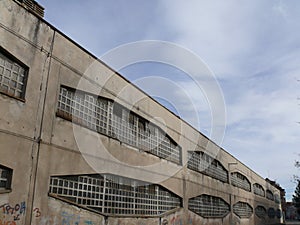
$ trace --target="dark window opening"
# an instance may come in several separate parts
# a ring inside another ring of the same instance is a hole
[[[12,176],[13,170],[9,168],[5,167],[1,165],[0,166],[0,191],[3,190],[11,190],[11,186]]]

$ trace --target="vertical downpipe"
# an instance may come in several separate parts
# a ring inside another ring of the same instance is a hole
[[[35,142],[32,148],[32,172],[30,182],[30,186],[29,193],[28,202],[27,215],[25,220],[25,224],[29,225],[32,224],[32,220],[34,207],[34,202],[36,190],[37,174],[39,163],[39,159],[41,143],[41,137],[43,128],[43,124],[45,111],[45,105],[48,87],[49,78],[50,74],[51,62],[54,44],[54,41],[56,32],[57,31],[53,30],[52,42],[51,43],[50,50],[47,57],[49,58],[48,69],[46,73],[46,80],[44,88],[44,93],[42,92],[43,88],[43,80],[42,78],[41,89],[41,93],[43,94],[42,98],[43,98],[40,102],[43,104],[37,106],[42,108],[41,113],[41,117],[40,121],[37,121],[39,129],[36,135],[35,136],[35,140],[34,140],[37,144],[37,151],[38,152],[34,153],[34,148]],[[44,66],[45,68],[46,64],[46,62]],[[38,108],[38,112],[39,112],[39,108]]]

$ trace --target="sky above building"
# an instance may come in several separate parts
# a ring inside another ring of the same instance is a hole
[[[116,47],[129,43],[147,40],[155,40],[173,43],[197,55],[213,72],[222,91],[226,110],[226,130],[220,146],[230,153],[263,177],[267,177],[279,183],[287,191],[287,199],[291,200],[295,187],[292,175],[300,173],[294,166],[295,160],[300,160],[300,99],[300,50],[300,2],[296,0],[280,1],[281,0],[267,1],[256,0],[250,1],[200,1],[196,0],[186,1],[169,0],[161,1],[157,0],[147,1],[133,0],[127,1],[117,0],[113,1],[91,0],[85,1],[37,0],[45,9],[45,19],[57,28],[96,56],[100,58]],[[145,62],[130,65],[120,70],[121,74],[137,85],[206,135],[210,136],[212,116],[210,105],[205,92],[197,90],[193,81],[184,71],[162,63],[152,62]],[[175,88],[162,82],[151,83],[151,76],[163,78],[167,83],[171,81],[183,88]],[[190,101],[193,106],[189,107]]]

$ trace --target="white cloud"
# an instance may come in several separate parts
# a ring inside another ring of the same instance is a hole
[[[243,5],[236,1],[201,1],[177,2],[173,4],[165,1],[166,19],[170,25],[181,34],[174,40],[193,50],[205,60],[220,79],[220,83],[225,95],[227,110],[227,123],[228,127],[223,145],[225,148],[263,176],[268,176],[279,181],[284,186],[291,187],[290,180],[295,170],[293,164],[294,158],[300,144],[299,135],[300,128],[296,123],[299,119],[299,109],[295,100],[299,94],[299,84],[295,81],[300,72],[299,59],[300,54],[297,48],[300,34],[297,23],[300,17],[293,8],[299,7],[280,1],[265,2],[259,1],[243,2]],[[287,193],[290,199],[291,193]]]

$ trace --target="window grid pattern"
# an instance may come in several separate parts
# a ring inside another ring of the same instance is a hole
[[[116,138],[120,141],[138,148],[164,159],[180,164],[181,162],[181,147],[176,144],[170,137],[157,126],[153,124],[141,117],[131,112],[127,109],[119,104],[103,98],[95,96],[82,92],[76,92],[72,88],[61,87],[58,102],[58,108],[57,115],[100,133]]]
[[[160,153],[163,151],[157,151],[160,149],[158,148],[159,142],[158,137],[159,129],[157,129],[154,125],[143,120],[139,118],[138,121],[138,134],[139,132],[138,144],[139,148],[140,148],[151,153],[160,157],[164,158],[169,157],[162,154]]]
[[[234,172],[232,173],[231,174],[231,183],[232,185],[243,189],[247,191],[251,192],[251,185],[249,181],[246,177],[247,176],[245,176],[238,172]]]
[[[227,171],[222,165],[219,161],[208,155],[203,152],[188,152],[188,159],[189,157],[188,164],[188,168],[204,174],[216,179],[217,179],[223,182],[228,183],[228,173]]]
[[[191,199],[189,199],[188,206],[189,210],[190,210],[203,217],[213,218],[220,217],[225,217],[230,211],[230,207],[228,203],[227,203],[221,198],[213,196],[206,195],[202,195]]]
[[[129,116],[131,115],[132,118],[132,114],[129,114],[129,112],[121,109],[121,114],[112,113],[112,117],[111,124],[112,124],[111,128],[111,132],[112,136],[123,142],[133,146],[137,146],[137,135],[136,128],[137,118],[133,118],[130,120]]]
[[[278,194],[274,194],[274,199],[275,203],[280,203],[280,198]]]
[[[275,216],[275,209],[273,208],[269,208],[268,210],[268,214],[269,218],[274,218]]]
[[[253,209],[252,208],[248,203],[244,202],[239,202],[235,204],[234,204],[233,208],[233,212],[238,216],[241,218],[250,218],[253,213]]]
[[[266,216],[267,212],[265,207],[261,206],[257,206],[255,209],[255,214],[260,218],[264,218]]]
[[[143,215],[154,216],[176,208],[181,207],[181,199],[174,194],[170,192],[158,185],[150,184],[126,178],[113,175],[97,175],[93,176],[75,176],[51,177],[50,182],[50,188],[49,193],[73,202],[104,214],[111,215]]]
[[[14,97],[24,99],[25,93],[25,88],[27,76],[27,71],[28,69],[22,66],[13,60],[9,58],[0,52],[0,92],[7,94]]]
[[[158,141],[158,147],[157,152],[159,156],[159,157],[164,158],[170,161],[179,161],[180,157],[181,150],[180,150],[179,146],[178,146],[174,143],[168,137],[165,132],[164,133],[161,129],[157,129],[158,137],[157,135]]]
[[[58,106],[58,114],[73,121],[74,122],[84,126],[95,131],[102,133],[107,133],[107,122],[109,102],[104,99],[97,98],[91,95],[84,94],[80,92],[76,93],[73,91],[65,88],[61,88],[59,97]]]
[[[279,209],[276,210],[276,215],[279,220],[282,216],[282,211]]]
[[[253,190],[255,194],[260,196],[265,197],[265,192],[263,188],[260,184],[256,183],[254,184],[253,185]]]
[[[2,166],[0,164],[0,190],[10,190],[11,188],[11,183],[13,170]]]
[[[272,201],[274,201],[274,196],[272,192],[273,191],[267,190],[266,193],[266,198]]]

